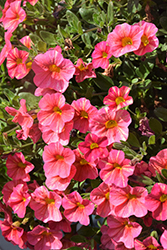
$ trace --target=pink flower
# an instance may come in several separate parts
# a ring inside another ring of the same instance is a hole
[[[97,113],[97,109],[92,105],[91,104],[89,100],[85,98],[81,98],[75,101],[76,100],[74,100],[71,105],[74,109],[75,110],[74,121],[74,129],[76,129],[80,131],[82,133],[86,133],[89,129],[89,125],[90,121],[95,114]]]
[[[102,245],[102,249],[105,249],[103,250],[108,249],[106,250],[110,249],[108,250],[112,249],[111,250],[115,249],[115,247],[114,240],[113,242],[111,238],[107,233],[107,232],[109,228],[107,226],[103,225],[102,225],[101,229],[100,229],[102,233],[101,240]]]
[[[98,176],[98,171],[95,163],[90,163],[86,161],[84,157],[80,152],[78,149],[72,151],[76,154],[75,155],[76,159],[74,163],[74,165],[76,168],[76,173],[74,177],[73,176],[74,180],[75,180],[80,182],[87,179],[96,179]]]
[[[109,65],[109,59],[112,55],[112,49],[111,47],[107,45],[105,41],[103,41],[95,45],[95,49],[92,54],[93,61],[92,59],[93,67],[95,68],[102,67],[100,68],[106,69]]]
[[[30,128],[26,128],[25,130],[25,128],[20,130],[16,130],[17,138],[20,140],[27,140],[28,136],[29,137],[33,140],[34,144],[38,142],[37,141],[41,138],[41,131],[39,130],[38,123],[34,123]]]
[[[150,194],[144,199],[146,199],[145,204],[148,210],[151,211],[152,211],[152,217],[157,220],[160,220],[165,221],[167,218],[167,185],[163,183],[156,183],[153,187]]]
[[[140,234],[142,230],[142,226],[135,222],[131,222],[128,218],[123,218],[115,217],[110,215],[107,219],[107,221],[109,228],[107,233],[112,239],[118,243],[121,242],[123,242],[126,247],[129,248],[133,248],[134,246],[134,239]]]
[[[57,91],[51,88],[44,88],[44,89],[39,87],[37,88],[36,89],[34,93],[35,96],[43,96],[48,93],[49,94],[57,93]]]
[[[78,147],[80,151],[84,154],[85,160],[89,162],[93,162],[98,158],[104,158],[108,156],[108,151],[106,147],[108,143],[107,137],[101,137],[101,138],[95,135],[96,134],[90,134],[90,133],[85,137],[85,141],[78,144]]]
[[[152,135],[154,135],[154,133],[149,126],[149,119],[146,117],[142,118],[139,120],[139,126],[138,130],[141,131],[141,134],[146,136],[149,137]]]
[[[6,33],[5,31],[5,41],[6,43],[2,49],[0,55],[0,65],[3,63],[8,54],[12,48],[12,43],[11,45],[10,39],[12,35],[12,33],[7,31]]]
[[[152,249],[163,250],[162,246],[160,246],[156,239],[154,237],[150,236],[148,237],[147,238],[143,240],[143,242],[140,241],[136,239],[135,242],[135,250],[143,250]]]
[[[17,77],[15,78],[20,79],[21,79],[27,75],[31,69],[26,67],[26,62],[28,58],[29,54],[28,52],[21,50],[20,51],[16,48],[15,48],[10,51],[10,52],[7,56],[7,63],[8,73],[11,78]]]
[[[10,181],[6,183],[3,187],[2,191],[3,197],[3,201],[7,206],[9,201],[11,195],[13,191],[13,188],[17,186],[18,184],[22,184],[26,183],[24,182],[20,179],[18,180]]]
[[[96,78],[96,75],[94,71],[93,72],[93,68],[94,68],[92,63],[87,63],[89,64],[84,63],[82,59],[80,57],[77,61],[77,64],[75,66],[75,71],[74,75],[77,77],[75,77],[76,81],[77,82],[79,83],[84,81],[85,79],[90,78]]]
[[[164,169],[166,169],[167,167],[167,149],[165,149],[161,150],[156,156],[150,158],[149,165],[150,169],[153,174],[154,177],[156,175],[156,171],[155,173],[156,170],[159,174],[161,174],[161,170]]]
[[[47,178],[53,176],[59,176],[62,178],[66,178],[70,175],[71,167],[75,160],[75,155],[71,149],[69,148],[65,148],[58,142],[56,143],[52,143],[47,146],[45,146],[43,154],[43,158],[44,162],[45,162],[44,167],[45,174]]]
[[[13,209],[14,213],[17,213],[18,217],[23,218],[24,218],[26,212],[26,208],[29,203],[31,199],[31,197],[28,193],[28,187],[26,183],[22,184],[18,184],[17,186],[13,187],[13,191],[10,196],[8,203],[11,208]]]
[[[141,40],[140,47],[136,50],[133,52],[137,55],[141,56],[145,54],[146,53],[151,52],[158,47],[159,43],[159,41],[157,37],[154,35],[157,33],[158,29],[154,24],[143,21],[142,21],[135,25],[141,27],[142,30],[143,28],[143,34],[141,38]]]
[[[65,92],[69,84],[69,80],[72,78],[75,71],[75,68],[72,62],[68,59],[64,59],[61,53],[57,50],[48,50],[46,53],[37,55],[34,59],[33,63],[32,64],[32,68],[35,73],[34,81],[35,85],[41,88],[52,88],[59,92]]]
[[[33,43],[29,36],[25,36],[21,38],[20,41],[23,45],[29,49],[31,49],[31,46]]]
[[[125,107],[132,104],[133,103],[133,99],[130,95],[129,97],[130,88],[125,86],[123,86],[120,88],[119,88],[116,86],[110,88],[107,96],[105,97],[104,98],[103,102],[105,105],[109,105],[114,111],[116,111]]]
[[[104,160],[100,160],[98,164],[101,170],[100,172],[100,176],[103,181],[107,184],[109,185],[114,184],[117,186],[122,187],[126,187],[128,183],[128,177],[133,174],[134,170],[135,167],[130,165],[130,161],[131,162],[129,159],[125,159],[125,155],[123,151],[111,149],[110,153],[109,154],[108,159]]]
[[[95,188],[91,191],[90,196],[91,201],[97,205],[97,209],[96,213],[100,216],[105,218],[106,217],[112,212],[114,207],[111,202],[110,189],[110,187],[106,184],[103,182],[96,188]]]
[[[131,122],[131,118],[129,114],[126,110],[119,110],[116,112],[109,108],[110,107],[106,107],[100,109],[90,122],[90,132],[100,137],[107,137],[108,141],[108,145],[115,142],[120,142],[120,140],[122,140],[126,141],[128,137],[129,132],[128,127]]]
[[[117,25],[114,30],[110,33],[108,35],[107,41],[106,41],[108,45],[112,48],[113,56],[118,57],[132,51],[134,51],[138,49],[140,45],[142,34],[143,36],[143,31],[141,27],[134,25],[132,25],[132,26],[126,23],[122,23],[124,24]]]
[[[160,241],[164,249],[167,249],[167,230],[164,230],[164,231],[160,239]]]
[[[49,221],[48,224],[49,228],[53,230],[55,230],[56,228],[57,231],[62,230],[64,232],[70,233],[72,231],[71,226],[71,222],[69,222],[64,216],[61,221],[57,222],[53,221]]]
[[[89,215],[92,214],[92,213],[94,209],[94,205],[89,200],[83,199],[82,198],[78,192],[75,191],[67,195],[63,198],[62,205],[64,207],[65,211],[64,210],[64,215],[68,220],[72,222],[76,222],[79,221],[80,223],[81,224],[86,226],[89,225],[90,221],[89,219]]]
[[[19,153],[15,153],[13,156],[10,154],[7,159],[6,163],[7,171],[8,176],[14,180],[18,180],[21,179],[26,182],[29,181],[30,181],[30,177],[28,173],[32,171],[34,169],[34,165],[31,163],[25,160],[24,156],[20,151]]]
[[[42,126],[50,126],[50,129],[57,133],[61,133],[64,127],[65,123],[70,121],[73,119],[74,115],[74,110],[72,106],[68,104],[65,104],[65,98],[62,94],[58,93],[54,93],[56,94],[47,94],[40,100],[39,105],[39,106],[41,109],[38,113],[37,115],[39,122]]]
[[[74,165],[72,165],[71,168],[69,176],[65,178],[61,178],[59,175],[55,176],[51,176],[47,177],[46,181],[45,182],[47,187],[52,190],[56,190],[63,191],[67,188],[70,183],[76,172],[76,169]]]
[[[55,192],[48,191],[46,187],[45,186],[41,186],[37,188],[36,189],[32,194],[31,193],[32,199],[30,203],[30,207],[35,211],[35,217],[45,223],[52,220],[53,221],[61,221],[62,217],[61,213],[59,210],[62,200],[60,196]]]
[[[5,16],[3,20],[4,29],[6,30],[7,28],[11,33],[18,27],[19,23],[20,23],[24,21],[26,17],[26,14],[24,10],[20,7],[21,1],[15,1],[11,3],[10,2],[10,6],[6,12]]]
[[[31,231],[27,233],[27,239],[30,244],[34,246],[34,250],[44,250],[57,249],[57,250],[61,249],[62,245],[61,241],[60,240],[63,236],[62,232],[61,231],[57,231],[49,229],[50,228],[45,228],[44,226],[38,225]]]
[[[126,218],[131,216],[134,215],[137,217],[142,217],[146,215],[147,213],[147,209],[145,205],[145,198],[148,194],[147,190],[143,187],[136,187],[132,188],[132,187],[128,185],[128,186],[124,188],[114,187],[114,186],[111,188],[110,195],[112,197],[111,202],[115,207],[115,214],[119,217]]]

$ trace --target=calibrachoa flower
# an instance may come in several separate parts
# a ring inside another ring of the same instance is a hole
[[[163,250],[163,247],[159,245],[159,244],[155,238],[151,236],[147,237],[147,238],[142,241],[144,242],[142,242],[137,239],[135,241],[135,250],[145,250],[150,249]]]
[[[134,187],[134,188],[128,185],[127,187],[123,188],[116,187],[112,186],[110,193],[111,197],[112,197],[111,202],[115,207],[115,211],[114,209],[115,214],[119,217],[126,218],[131,216],[134,215],[137,217],[142,217],[146,215],[147,213],[147,209],[145,203],[145,198],[148,194],[147,189],[146,189],[143,187]]]
[[[31,46],[33,43],[29,36],[25,36],[21,38],[20,41],[21,43],[29,49],[31,49]]]
[[[159,40],[158,39],[155,35],[157,33],[158,29],[154,24],[143,21],[142,21],[137,24],[136,25],[136,26],[140,26],[143,30],[143,34],[141,38],[141,40],[140,47],[135,51],[133,52],[137,55],[141,56],[145,54],[146,53],[151,52],[157,48],[159,44]]]
[[[152,217],[157,220],[160,220],[165,221],[167,218],[167,185],[163,183],[156,183],[153,187],[150,194],[144,199],[146,199],[145,204],[148,210],[151,211],[152,211]]]
[[[129,97],[130,88],[125,86],[123,86],[120,88],[119,88],[117,86],[111,87],[108,92],[108,95],[104,97],[103,103],[106,105],[111,106],[109,107],[116,111],[117,110],[118,110],[132,104],[133,103],[133,99],[130,95]]]
[[[65,196],[64,197],[62,203],[63,208],[65,209],[64,214],[64,215],[68,220],[72,222],[76,222],[79,221],[80,223],[81,224],[86,226],[89,225],[90,222],[89,215],[93,213],[94,207],[93,203],[86,199],[82,199],[82,198],[78,192],[75,191]]]
[[[20,179],[18,180],[10,181],[6,183],[3,187],[2,191],[3,197],[3,201],[7,206],[10,198],[11,193],[13,192],[13,188],[17,186],[19,184],[24,184],[25,182]]]
[[[67,88],[69,84],[69,80],[72,78],[75,71],[75,68],[72,62],[68,59],[64,59],[62,55],[59,51],[59,49],[55,50],[54,49],[52,50],[48,50],[46,53],[37,55],[34,59],[33,63],[32,64],[32,68],[35,73],[34,81],[35,85],[41,88],[52,88],[59,92],[64,92]]]
[[[113,212],[114,208],[114,207],[111,202],[110,190],[110,186],[109,186],[103,182],[98,186],[99,187],[93,189],[90,194],[90,197],[91,201],[97,205],[97,209],[96,213],[100,216],[102,217],[106,217],[111,213]]]
[[[109,47],[105,41],[103,41],[95,45],[95,49],[92,54],[93,61],[92,59],[93,67],[95,68],[102,67],[100,68],[106,69],[109,65],[109,59],[112,55],[112,48],[110,46]]]
[[[79,149],[84,155],[85,160],[89,162],[93,162],[98,158],[104,158],[108,156],[108,151],[106,147],[108,144],[108,142],[107,137],[101,137],[101,138],[95,135],[96,134],[90,134],[90,133],[85,137],[85,141],[78,144],[78,147]]]
[[[126,53],[137,50],[139,47],[141,42],[141,38],[143,34],[143,30],[141,27],[134,25],[130,25],[126,23],[122,23],[124,24],[117,25],[114,30],[110,33],[108,35],[106,43],[107,41],[107,43],[112,49],[113,56],[118,57],[125,54]]]
[[[129,114],[126,110],[119,110],[116,112],[109,108],[110,107],[106,107],[100,109],[90,122],[90,132],[100,137],[104,137],[106,136],[108,140],[108,145],[115,142],[120,142],[120,140],[127,140],[129,132],[128,127],[131,122],[131,118]]]
[[[22,184],[18,184],[17,186],[13,187],[13,191],[10,196],[8,203],[10,207],[11,207],[15,214],[16,212],[19,218],[24,218],[26,212],[26,208],[29,203],[31,199],[31,197],[28,193],[28,187],[26,183]]]
[[[31,231],[27,233],[27,239],[30,244],[33,245],[35,250],[45,250],[56,249],[58,250],[62,248],[62,244],[60,240],[63,236],[62,231],[52,230],[48,228],[43,227],[45,226],[38,225]]]
[[[10,39],[12,35],[12,33],[7,31],[6,33],[5,31],[5,41],[6,43],[2,49],[0,55],[0,65],[3,63],[8,54],[12,48],[12,43],[11,45]]]
[[[115,249],[115,247],[114,240],[113,242],[111,238],[107,233],[108,229],[109,229],[106,225],[102,225],[102,227],[100,229],[102,233],[101,240],[102,245],[102,249],[105,249],[103,250],[108,249],[106,250],[111,249],[111,250]]]
[[[96,179],[98,176],[98,171],[96,167],[96,164],[92,162],[92,163],[87,162],[84,157],[80,152],[78,149],[72,151],[76,154],[75,155],[76,159],[74,163],[73,163],[76,168],[76,173],[74,177],[73,176],[74,180],[75,180],[80,182],[87,179],[87,178],[92,179]]]
[[[85,98],[81,98],[75,101],[76,100],[74,100],[71,105],[74,109],[75,110],[74,121],[74,129],[76,129],[80,131],[82,133],[86,133],[88,131],[89,127],[89,123],[93,116],[96,115],[97,111],[97,108],[92,105],[91,104],[89,100]]]
[[[75,160],[75,155],[71,149],[69,148],[65,148],[58,142],[56,143],[52,143],[47,146],[45,146],[43,154],[43,159],[45,163],[44,165],[44,169],[46,177],[49,178],[53,176],[59,176],[62,178],[66,178],[70,175],[71,167]]]
[[[167,249],[167,230],[164,230],[164,231],[160,239],[160,241],[164,249]]]
[[[38,125],[39,125],[38,123],[34,123],[30,128],[26,128],[25,130],[25,128],[20,130],[16,130],[17,138],[20,140],[26,140],[28,137],[32,139],[35,145],[35,142],[36,144],[38,140],[39,140],[41,136],[41,130],[40,130]]]
[[[64,127],[65,123],[70,121],[73,119],[74,115],[74,110],[72,106],[68,104],[65,104],[65,98],[62,94],[58,93],[54,93],[56,94],[47,94],[40,100],[39,105],[39,106],[41,109],[38,113],[37,115],[39,122],[42,126],[49,126],[51,130],[55,131],[53,132],[61,133]]]
[[[55,176],[51,176],[47,177],[45,182],[47,187],[52,190],[56,190],[63,191],[67,188],[71,181],[71,180],[74,176],[76,172],[76,169],[74,165],[72,165],[71,168],[69,176],[65,178],[61,178],[59,175]]]
[[[100,160],[98,164],[101,170],[100,172],[100,176],[103,181],[107,184],[112,185],[110,184],[114,184],[117,186],[122,187],[126,187],[128,182],[128,177],[132,175],[134,171],[135,166],[130,165],[130,160],[125,158],[125,155],[123,151],[111,149],[110,153],[109,154],[108,159],[102,160]]]
[[[14,180],[17,180],[22,179],[24,181],[30,181],[30,177],[28,173],[32,171],[34,169],[34,165],[31,163],[25,160],[24,156],[20,151],[19,153],[15,153],[13,156],[10,154],[7,159],[6,163],[7,171],[8,176]]]
[[[3,20],[4,29],[6,30],[6,29],[11,32],[12,32],[18,27],[19,23],[23,22],[25,20],[26,16],[26,14],[24,10],[20,7],[21,1],[15,1],[11,3],[10,2],[10,6],[7,10],[5,14],[5,16]]]
[[[139,126],[138,130],[141,131],[141,134],[146,136],[149,137],[152,135],[154,135],[154,133],[149,126],[149,119],[146,117],[145,117],[139,120]]]
[[[161,170],[164,169],[166,169],[167,167],[167,149],[164,149],[160,151],[159,152],[156,156],[151,157],[149,161],[149,166],[150,170],[153,174],[155,177],[156,173],[155,171],[156,171],[160,174],[161,174]]]
[[[45,186],[41,186],[37,188],[36,189],[32,194],[31,193],[32,199],[30,203],[30,207],[35,211],[35,217],[45,223],[49,221],[60,221],[62,220],[62,216],[60,211],[59,211],[62,201],[61,197],[55,192],[48,191],[46,187]]]
[[[35,96],[43,96],[48,93],[49,94],[57,93],[57,91],[51,88],[42,88],[38,87],[38,89],[37,87],[34,93]]]
[[[91,63],[87,63],[89,64],[84,63],[82,59],[80,58],[79,58],[76,65],[75,66],[75,71],[74,75],[77,77],[75,77],[76,81],[77,82],[79,83],[83,81],[88,78],[96,78],[96,75],[93,69],[94,69],[93,64]]]
[[[49,228],[53,230],[58,230],[56,231],[62,230],[64,232],[70,233],[71,231],[71,222],[70,222],[63,216],[62,220],[58,222],[53,221],[49,221],[48,224]]]
[[[134,246],[134,239],[140,234],[142,230],[142,226],[135,222],[131,222],[128,218],[125,218],[115,217],[111,215],[109,217],[108,215],[107,221],[109,228],[107,233],[112,239],[118,243],[121,242],[123,242],[126,247],[129,248],[133,248]]]

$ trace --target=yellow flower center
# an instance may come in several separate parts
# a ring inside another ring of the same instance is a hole
[[[54,106],[53,111],[61,115],[62,113],[61,109],[59,107],[55,107]]]
[[[22,64],[22,59],[21,58],[17,58],[16,61],[17,65]]]
[[[122,46],[124,47],[128,45],[133,45],[133,42],[131,38],[129,37],[125,37],[123,38],[122,39]]]
[[[103,58],[107,58],[108,54],[106,52],[102,52],[102,56]]]
[[[144,46],[147,46],[149,43],[148,37],[145,35],[144,34],[141,38],[141,40]]]
[[[106,199],[109,200],[109,197],[110,193],[109,192],[105,194]]]
[[[160,198],[160,200],[161,202],[165,202],[167,199],[167,194],[163,194]]]
[[[49,69],[51,72],[55,72],[59,73],[60,72],[60,68],[53,64],[51,65],[49,65]]]
[[[80,162],[81,165],[85,165],[89,163],[84,159],[81,159]]]
[[[77,206],[81,208],[82,208],[86,207],[79,202],[77,202]]]
[[[16,18],[18,21],[20,17],[18,13],[16,14]]]
[[[24,196],[22,199],[25,203],[26,199]]]
[[[126,195],[129,200],[131,199],[135,199],[136,197],[136,195],[133,195],[129,193],[129,194]]]
[[[93,143],[90,145],[90,149],[98,148],[100,146],[96,143]]]
[[[52,234],[53,233],[45,231],[41,234],[47,236],[48,236]]]
[[[86,111],[82,110],[80,114],[81,116],[82,117],[88,119],[88,113]]]
[[[130,224],[128,224],[128,221],[126,221],[122,223],[127,227],[134,227]]]
[[[147,246],[148,249],[157,249],[157,247],[151,244],[152,245]]]
[[[47,204],[54,204],[55,202],[55,200],[54,199],[46,198],[45,201]]]
[[[118,105],[126,100],[122,97],[118,97],[115,99],[116,105]]]
[[[55,159],[56,158],[58,160],[64,160],[64,157],[60,155],[56,155]]]
[[[21,168],[25,168],[26,166],[27,165],[21,162],[19,162],[17,166]]]
[[[122,166],[117,163],[114,163],[114,168],[122,169]]]
[[[117,122],[114,120],[110,120],[105,123],[105,127],[108,129],[113,128],[117,126]]]
[[[31,69],[32,63],[32,61],[26,63],[26,67],[27,69]]]
[[[88,68],[86,67],[81,63],[78,67],[79,70],[82,71],[86,70]]]

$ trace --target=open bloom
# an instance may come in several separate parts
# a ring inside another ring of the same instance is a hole
[[[163,247],[159,245],[159,244],[155,238],[151,236],[147,237],[147,238],[142,241],[144,242],[142,242],[137,239],[135,241],[135,250],[145,250],[150,249],[163,250]]]
[[[47,94],[40,100],[39,105],[39,106],[41,109],[38,113],[37,115],[39,122],[42,126],[50,126],[50,129],[56,132],[57,133],[61,133],[64,127],[65,123],[70,121],[73,119],[74,115],[74,110],[72,106],[68,104],[65,103],[65,98],[62,94],[58,93],[54,93],[56,94]]]
[[[155,171],[156,171],[161,174],[161,170],[164,169],[166,169],[167,167],[167,149],[162,149],[164,150],[159,151],[157,155],[150,158],[149,165],[150,170],[154,175],[155,177],[156,173]]]
[[[6,30],[6,29],[12,33],[18,26],[19,24],[20,23],[24,21],[26,17],[26,14],[24,10],[20,7],[21,1],[15,1],[11,3],[10,2],[10,6],[7,10],[5,14],[5,16],[3,20],[4,29]]]
[[[123,151],[111,149],[111,150],[107,159],[101,160],[100,160],[98,164],[101,170],[100,172],[100,176],[103,181],[107,184],[109,185],[114,184],[117,186],[122,187],[126,187],[128,183],[128,177],[133,174],[134,170],[135,167],[130,165],[130,160],[125,158],[125,155]]]
[[[76,222],[79,221],[80,223],[81,224],[86,226],[90,223],[89,216],[93,212],[94,208],[94,205],[90,201],[86,199],[82,199],[82,198],[78,192],[75,191],[67,195],[63,198],[62,205],[64,207],[65,211],[64,210],[64,215],[68,220],[72,222]]]
[[[103,250],[108,249],[106,250],[110,249],[108,250],[112,249],[111,250],[115,249],[115,245],[114,242],[108,234],[107,232],[109,228],[105,225],[102,225],[101,229],[100,229],[102,233],[101,240],[102,245],[102,249],[105,249]]]
[[[108,143],[107,137],[102,137],[100,138],[94,134],[90,134],[90,133],[85,137],[85,141],[80,143],[79,143],[78,147],[81,152],[83,153],[86,160],[86,161],[90,162],[94,162],[97,158],[104,158],[108,156],[108,151],[106,147]]]
[[[164,249],[167,249],[167,230],[164,230],[164,231],[160,239],[160,241]]]
[[[117,25],[114,30],[110,33],[108,34],[107,41],[106,41],[109,46],[113,48],[112,49],[113,56],[118,57],[126,53],[137,50],[139,47],[141,42],[141,38],[143,34],[143,30],[141,27],[134,25],[130,25],[126,23],[122,23],[124,24]]]
[[[31,49],[31,46],[33,43],[29,36],[25,36],[21,38],[20,41],[21,43],[29,49]]]
[[[48,50],[46,53],[37,55],[34,59],[33,63],[32,64],[32,68],[35,73],[34,81],[35,85],[41,88],[52,88],[59,92],[64,92],[67,88],[69,84],[69,80],[72,78],[75,71],[75,68],[72,62],[68,59],[64,59],[62,55],[59,51],[59,49],[53,50],[55,49],[51,50]]]
[[[35,250],[45,250],[56,249],[58,250],[62,248],[62,244],[60,240],[63,236],[62,232],[60,231],[50,229],[40,225],[37,225],[31,232],[30,230],[27,234],[27,239],[30,244],[33,245]]]
[[[85,98],[81,98],[75,101],[76,100],[74,100],[71,105],[74,109],[75,110],[74,119],[74,129],[76,129],[80,131],[82,133],[86,133],[89,129],[89,125],[90,121],[97,112],[97,108],[92,105],[91,104],[89,100]]]
[[[123,87],[119,88],[116,86],[109,88],[109,90],[108,95],[104,97],[103,103],[106,105],[111,106],[109,107],[115,110],[118,110],[123,108],[127,106],[132,104],[133,103],[133,99],[130,95],[129,97],[130,88],[126,86],[121,86]]]
[[[148,210],[152,212],[152,217],[157,220],[160,220],[165,221],[167,218],[167,185],[163,183],[156,183],[153,187],[150,194],[144,199],[146,199],[145,204]]]
[[[79,58],[76,65],[75,66],[75,71],[74,75],[77,77],[75,77],[76,81],[77,82],[79,83],[83,81],[88,78],[96,78],[96,75],[93,69],[94,69],[93,64],[91,63],[87,63],[89,64],[84,63],[82,59],[80,58]]]
[[[32,171],[34,169],[34,165],[31,163],[25,160],[24,156],[20,151],[19,153],[15,153],[13,156],[10,154],[7,159],[6,163],[7,171],[8,176],[14,180],[17,180],[22,179],[24,181],[30,181],[30,177],[28,173]]]
[[[154,35],[157,33],[158,29],[154,24],[143,21],[142,21],[135,25],[141,27],[142,30],[143,28],[143,34],[141,38],[141,42],[139,48],[135,51],[133,52],[137,55],[141,56],[145,54],[146,53],[151,52],[158,47],[159,43],[159,41],[157,37]]]
[[[92,58],[94,59],[92,61],[94,68],[102,67],[100,68],[106,69],[109,65],[109,59],[112,55],[112,48],[108,45],[107,44],[105,41],[103,41],[95,45],[95,49],[92,54]]]
[[[47,178],[53,176],[59,176],[62,178],[66,178],[70,175],[71,167],[75,160],[75,156],[73,152],[70,148],[65,148],[58,142],[56,143],[52,143],[47,146],[45,146],[43,154],[43,158],[44,162],[45,162],[44,167],[45,174]]]
[[[35,217],[45,223],[49,221],[61,221],[62,217],[61,213],[59,210],[62,200],[60,196],[55,192],[48,191],[46,187],[45,186],[41,186],[37,188],[36,189],[32,194],[31,193],[32,199],[30,203],[30,207],[35,211]]]
[[[90,132],[100,137],[107,137],[108,141],[108,145],[115,142],[120,142],[120,140],[127,140],[129,132],[128,127],[131,122],[131,118],[129,114],[126,110],[119,110],[116,112],[109,108],[110,107],[106,107],[100,109],[90,122]]]
[[[5,41],[6,43],[2,49],[0,53],[0,65],[3,63],[8,54],[12,48],[12,43],[11,45],[10,39],[12,35],[12,33],[7,31],[6,33],[5,31]]]

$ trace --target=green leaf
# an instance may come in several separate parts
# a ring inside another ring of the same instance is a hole
[[[164,16],[160,18],[160,23],[163,29],[167,30],[167,17],[165,16]]]
[[[85,33],[81,35],[81,37],[86,46],[86,47],[91,48],[93,48],[90,38],[90,33]]]
[[[149,119],[149,126],[153,132],[155,132],[157,134],[161,134],[162,132],[162,124],[156,119],[152,117]]]
[[[55,36],[54,34],[47,31],[42,31],[44,30],[40,31],[40,35],[43,40],[44,41],[49,44],[55,44],[56,43]]]
[[[82,248],[74,246],[75,247],[71,247],[66,250],[82,250]]]
[[[149,137],[148,141],[148,145],[152,145],[155,144],[155,135],[153,135]]]
[[[40,99],[41,99],[41,97],[37,97],[30,93],[24,92],[23,92],[19,93],[20,100],[21,99],[25,99],[26,101],[26,106],[29,106],[30,109],[37,108],[38,108],[38,104]]]
[[[94,78],[93,80],[97,86],[101,89],[105,91],[108,91],[110,87],[111,88],[113,85],[114,87],[114,81],[113,83],[112,79],[107,76],[104,75],[100,73],[95,74],[97,75],[97,78]]]
[[[29,35],[33,43],[36,44],[41,40],[40,37],[35,34],[30,33],[32,34]]]
[[[141,146],[136,136],[134,136],[136,135],[130,132],[129,135],[127,142],[132,146],[139,148]]]
[[[91,186],[93,189],[99,186],[101,182],[101,180],[99,179],[93,179],[95,180],[91,180]]]
[[[87,242],[87,240],[84,236],[80,235],[75,235],[71,237],[71,241],[76,242],[74,243]]]
[[[156,183],[150,178],[144,175],[142,175],[142,179],[141,182],[146,185],[152,185]]]
[[[83,33],[83,31],[82,26],[80,20],[78,23],[78,32],[81,36]]]
[[[113,8],[113,3],[111,0],[108,5],[107,12],[107,25],[110,26],[113,22],[114,15]]]
[[[79,19],[78,18],[72,11],[68,10],[67,9],[66,14],[67,20],[70,26],[75,28],[76,31],[78,31],[78,27]]]
[[[161,120],[165,122],[167,122],[167,109],[162,107],[159,107],[155,109],[154,112],[157,117]]]
[[[161,172],[163,176],[167,179],[167,169],[162,169]]]
[[[146,61],[144,63],[142,62],[139,67],[139,68],[136,69],[136,73],[141,79],[145,79],[150,73],[152,70],[154,66],[154,63]]]
[[[39,41],[37,45],[39,51],[42,52],[46,52],[46,43],[42,41]]]
[[[95,231],[99,230],[97,228],[93,228],[89,226],[83,226],[78,230],[78,234],[82,235],[86,237],[90,237],[94,235],[95,233]]]
[[[7,97],[10,102],[11,104],[13,99],[14,99],[15,95],[13,92],[8,89],[5,88],[3,91],[3,94]]]
[[[95,9],[93,8],[88,8],[82,7],[84,8],[80,8],[79,11],[79,12],[81,16],[86,22],[90,23],[94,23],[93,20],[92,16],[93,18],[93,13],[95,13]]]
[[[157,231],[156,232],[155,230],[151,232],[150,236],[154,237],[158,242],[159,238]]]

